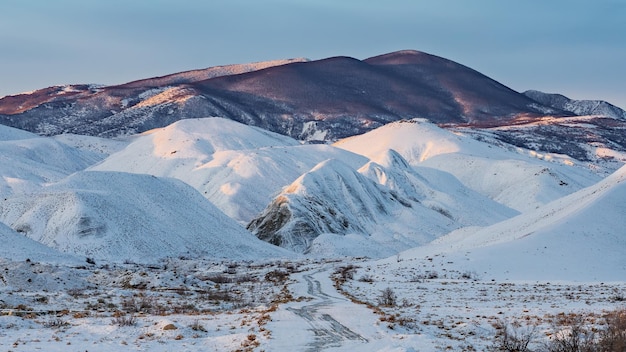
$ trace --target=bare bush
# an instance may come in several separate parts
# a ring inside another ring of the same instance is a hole
[[[544,343],[534,351],[530,349],[531,344],[535,343],[535,333],[536,327],[522,326],[517,321],[511,324],[500,321],[493,325],[497,331],[494,342],[487,350],[493,352],[497,351],[522,352],[626,352],[626,308],[606,313],[601,321],[594,321],[593,316],[575,313],[569,314],[560,314],[552,325],[553,332],[548,341]]]
[[[265,280],[269,282],[277,283],[286,281],[290,275],[286,272],[281,270],[272,270],[274,271],[267,272],[265,275]]]
[[[42,325],[47,328],[58,328],[63,327],[69,325],[69,323],[64,320],[60,318],[53,318],[55,319],[51,319],[43,323]]]
[[[378,303],[380,306],[384,306],[391,307],[395,306],[397,301],[397,297],[395,293],[392,289],[388,287],[387,289],[381,290],[380,294],[377,298]]]
[[[354,274],[358,268],[359,267],[351,264],[349,265],[340,267],[335,270],[334,274],[338,276],[341,281],[345,282],[345,281],[354,279]]]
[[[604,318],[605,326],[599,333],[598,343],[599,351],[619,351],[621,352],[626,351],[626,308],[623,308],[606,314]]]
[[[122,327],[130,326],[134,326],[137,322],[135,316],[131,314],[132,315],[126,315],[122,313],[116,313],[113,319],[112,320],[112,324],[115,325]]]
[[[558,320],[553,328],[556,332],[551,337],[545,349],[546,352],[592,352],[599,351],[596,347],[594,330],[587,323],[584,316],[577,314],[564,315],[560,320]]]
[[[487,351],[494,352],[532,352],[529,346],[535,340],[535,335],[536,327],[522,327],[517,323],[507,323],[509,322],[499,320],[494,325],[496,332],[495,340],[493,344],[487,348]]]

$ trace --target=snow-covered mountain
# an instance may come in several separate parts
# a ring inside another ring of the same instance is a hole
[[[168,125],[180,119],[210,116],[220,116],[263,128],[302,140],[332,140],[364,132],[395,120],[420,116],[441,123],[470,123],[494,125],[521,116],[541,116],[560,112],[544,106],[467,67],[443,58],[416,51],[405,50],[361,60],[347,57],[336,57],[314,61],[294,60],[204,69],[137,81],[117,86],[74,85],[50,88],[0,99],[0,123],[46,135],[69,133],[103,136],[115,136],[139,133]]]
[[[182,120],[162,129],[154,130],[137,137],[126,147],[89,170],[133,172],[177,178],[191,185],[225,213],[242,224],[247,224],[261,238],[300,252],[309,251],[314,239],[323,234],[347,235],[377,232],[383,234],[379,242],[390,242],[387,237],[407,238],[381,247],[375,255],[389,254],[416,244],[421,244],[461,226],[474,225],[487,225],[517,214],[511,210],[486,198],[464,186],[448,173],[424,169],[429,178],[446,181],[432,182],[420,175],[398,154],[392,151],[371,160],[365,157],[329,145],[302,145],[293,139],[222,118]],[[267,228],[283,211],[279,209],[285,193],[291,194],[290,189],[298,188],[301,181],[313,178],[324,179],[334,175],[344,175],[337,179],[340,184],[324,181],[312,191],[310,186],[306,198],[316,198],[324,209],[299,206],[300,195],[289,195],[294,198],[288,222],[277,228]],[[353,189],[362,187],[361,191],[346,194],[346,198],[338,199],[336,190],[342,187]],[[340,206],[344,201],[363,204],[373,210],[360,215],[363,209],[356,207]],[[292,228],[308,227],[307,234],[294,235]],[[362,246],[352,248],[351,254],[368,253],[360,250]],[[388,207],[384,214],[375,214],[379,206]],[[341,208],[345,216],[332,213]],[[325,245],[325,252],[334,246]],[[346,222],[349,226],[337,225]],[[323,212],[330,212],[321,218]]]
[[[0,220],[28,237],[68,253],[119,260],[182,255],[202,255],[235,258],[253,258],[284,255],[288,252],[257,240],[254,236],[296,252],[320,256],[346,255],[380,257],[425,244],[456,229],[491,225],[536,208],[598,182],[602,177],[571,157],[519,149],[501,142],[483,131],[482,138],[468,136],[465,129],[445,130],[423,119],[392,123],[362,135],[348,138],[331,145],[305,144],[285,136],[223,118],[182,119],[169,126],[120,140],[74,135],[41,137],[8,128],[3,129],[6,141],[0,141],[7,162],[1,170],[5,184],[4,200],[0,206]]]
[[[599,100],[574,100],[560,94],[546,93],[535,90],[529,90],[522,93],[525,95],[545,106],[549,106],[554,108],[572,113],[579,116],[592,115],[598,115],[622,120],[626,120],[626,111],[623,110],[605,101]]]
[[[492,79],[453,61],[418,51],[404,50],[361,60],[348,57],[336,57],[313,61],[296,59],[214,67],[136,81],[116,86],[74,85],[52,87],[0,99],[0,123],[44,135],[54,135],[66,133],[110,137],[131,135],[166,126],[181,119],[219,116],[289,136],[300,141],[332,141],[366,132],[394,121],[418,117],[425,118],[446,128],[468,128],[476,132],[486,133],[505,143],[528,149],[568,155],[579,160],[595,163],[618,159],[620,163],[626,160],[625,118],[622,110],[602,101],[573,101],[564,97],[531,91],[524,94],[514,91]],[[572,116],[595,114],[581,121]],[[607,172],[615,171],[618,165],[613,163]],[[602,148],[600,155],[596,154],[594,148]]]
[[[509,207],[523,212],[537,207],[599,181],[600,177],[573,159],[566,156],[548,154],[530,150],[515,150],[510,144],[507,148],[490,143],[481,142],[459,132],[455,133],[438,127],[424,120],[416,119],[392,123],[362,135],[348,138],[337,142],[335,146],[372,158],[391,149],[403,156],[411,166],[432,168],[452,174],[467,187]]]
[[[448,176],[449,186],[442,192],[430,187],[427,180],[416,173],[397,153],[389,151],[386,167],[371,161],[358,171],[339,161],[331,159],[320,163],[283,190],[262,213],[249,224],[248,228],[260,238],[277,245],[299,252],[325,256],[332,255],[374,256],[389,255],[403,249],[424,244],[456,228],[469,225],[490,224],[514,216],[516,212],[467,189],[452,177]],[[341,237],[348,243],[342,243]]]
[[[626,211],[626,167],[622,167],[612,175],[594,185],[547,204],[535,210],[485,228],[465,228],[438,239],[431,244],[402,253],[402,258],[408,261],[401,265],[413,265],[409,262],[425,257],[434,258],[433,267],[445,263],[448,270],[473,271],[479,275],[500,280],[562,280],[585,281],[622,281],[626,275],[626,235],[623,230],[626,226],[626,219],[623,215]]]
[[[182,120],[162,129],[155,130],[138,137],[127,147],[90,169],[95,170],[140,173],[177,178],[192,186],[229,216],[243,224],[247,223],[265,208],[275,194],[318,163],[331,158],[339,159],[356,169],[367,162],[366,158],[343,150],[325,145],[303,145],[289,137],[284,136],[222,118],[206,118]]]
[[[536,92],[520,94],[462,65],[424,53],[404,51],[363,60],[341,57],[309,62],[300,59],[195,70],[111,87],[80,85],[56,87],[0,99],[0,121],[26,130],[0,125],[0,320],[0,346],[47,346],[51,330],[58,350],[98,340],[102,350],[115,350],[133,340],[137,348],[211,350],[251,349],[300,350],[490,350],[495,326],[511,316],[547,332],[560,317],[582,317],[592,321],[623,303],[626,272],[626,118],[604,102],[580,102]],[[383,304],[385,289],[392,293],[396,304]],[[553,341],[558,331],[540,341]]]
[[[192,188],[177,180],[128,173],[84,171],[74,174],[56,183],[44,186],[40,191],[12,196],[0,204],[0,219],[12,228],[30,238],[63,252],[111,260],[128,260],[145,262],[168,256],[204,256],[221,258],[242,259],[288,256],[288,253],[258,240],[233,220],[226,216]]]
[[[419,231],[410,231],[406,223],[400,223],[399,219],[403,211],[410,209],[413,205],[407,200],[401,199],[398,195],[378,186],[375,182],[339,161],[331,159],[321,163],[295,181],[273,200],[260,216],[253,220],[248,228],[260,238],[277,245],[299,252],[310,252],[316,250],[312,243],[318,236],[325,234],[342,235],[354,234],[369,237],[366,241],[381,241],[379,234],[383,227],[389,227],[394,221],[398,225],[396,229],[389,229],[393,238],[385,239],[388,246],[397,249],[410,247],[433,240],[435,235],[447,232],[452,228],[452,221],[441,214],[431,210],[425,217],[429,219],[426,226],[421,226]],[[355,255],[362,250],[356,246],[351,254]],[[418,223],[418,217],[413,222]]]

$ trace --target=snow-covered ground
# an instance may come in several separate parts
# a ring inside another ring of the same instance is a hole
[[[170,126],[119,141],[72,135],[44,138],[0,125],[0,350],[13,351],[237,351],[482,351],[493,345],[502,323],[536,333],[532,342],[537,345],[554,336],[557,322],[575,313],[597,328],[602,313],[625,308],[626,294],[626,166],[607,177],[565,155],[553,155],[474,139],[460,131],[453,133],[421,120],[393,123],[366,134],[328,145],[306,145],[292,139],[220,118],[182,120]],[[298,254],[262,241],[251,233],[262,227],[273,241],[299,242]],[[385,302],[384,291],[394,302]]]
[[[625,282],[590,282],[515,280],[493,280],[487,275],[449,270],[428,259],[412,262],[399,258],[378,262],[348,258],[341,260],[314,261],[216,262],[201,260],[171,259],[151,264],[89,264],[77,267],[31,262],[2,261],[4,284],[0,286],[0,349],[11,351],[116,351],[120,350],[141,351],[355,351],[480,351],[494,344],[498,324],[518,322],[525,324],[520,328],[536,326],[535,343],[545,342],[559,318],[573,313],[598,319],[604,312],[624,308]],[[381,305],[381,292],[391,288],[396,302],[390,306]],[[27,281],[44,279],[58,284],[34,285]]]

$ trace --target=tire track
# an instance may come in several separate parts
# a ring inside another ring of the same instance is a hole
[[[344,325],[340,323],[329,314],[320,312],[320,309],[331,307],[334,303],[345,299],[331,296],[321,290],[321,283],[310,274],[302,275],[307,282],[307,293],[312,296],[318,298],[318,302],[298,308],[289,307],[287,309],[308,322],[315,337],[315,341],[309,345],[307,351],[320,351],[332,347],[340,347],[345,340],[368,342],[366,338],[354,332]]]

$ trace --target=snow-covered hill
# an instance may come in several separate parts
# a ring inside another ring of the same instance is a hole
[[[58,181],[72,173],[82,170],[103,159],[101,155],[87,150],[79,150],[50,138],[45,138],[4,126],[0,126],[0,198],[16,193],[33,191],[45,183]]]
[[[390,153],[390,158],[396,160],[387,167],[371,162],[358,171],[339,161],[331,159],[320,163],[283,190],[262,213],[249,224],[248,228],[260,238],[292,250],[321,256],[344,255],[378,257],[391,254],[404,249],[424,244],[468,222],[472,224],[491,223],[515,215],[515,212],[476,194],[477,198],[473,201],[464,196],[451,202],[453,195],[437,191],[427,186],[414,171],[407,169],[408,165],[398,154]],[[486,206],[482,208],[469,207],[479,205]],[[460,203],[467,208],[461,209]],[[465,189],[457,184],[458,189]]]
[[[38,192],[13,196],[0,204],[0,219],[17,231],[35,240],[64,252],[113,260],[128,260],[145,262],[168,256],[204,256],[235,259],[288,256],[287,252],[258,240],[234,221],[225,215],[189,186],[177,180],[160,178],[152,176],[113,172],[77,172],[62,181],[44,187]]]
[[[548,155],[532,151],[514,150],[511,146],[503,148],[496,145],[479,141],[462,134],[442,129],[424,120],[416,119],[392,123],[362,135],[348,138],[337,142],[333,145],[372,158],[390,149],[395,150],[413,166],[434,168],[452,174],[466,186],[496,201],[519,211],[527,211],[593,184],[602,178],[585,168],[575,165],[577,161],[563,155]]]
[[[3,125],[0,125],[0,141],[8,141],[24,139],[29,139],[37,137],[37,135],[33,133]]]
[[[401,197],[418,203],[428,208],[444,214],[455,221],[460,226],[486,226],[506,219],[518,214],[518,212],[492,200],[466,187],[455,177],[447,172],[428,167],[412,166],[398,153],[394,150],[389,150],[374,158],[358,171],[362,174],[387,187]]]
[[[162,129],[152,131],[139,137],[126,148],[93,167],[92,170],[122,171],[136,173],[142,173],[177,178],[192,186],[228,215],[243,224],[247,223],[262,210],[280,190],[321,161],[332,158],[341,160],[356,169],[367,162],[366,158],[343,150],[325,145],[302,145],[291,138],[221,118],[207,118],[182,120]]]
[[[622,167],[612,175],[594,185],[552,202],[535,210],[485,228],[465,228],[438,239],[431,244],[405,252],[401,255],[407,262],[401,265],[412,265],[411,261],[435,258],[432,262],[433,267],[444,267],[450,270],[474,272],[485,279],[492,278],[499,280],[548,280],[595,281],[622,281],[626,276],[626,232],[626,217],[626,167]]]
[[[0,223],[0,254],[0,260],[20,261],[33,260],[40,262],[54,263],[59,264],[84,262],[84,258],[79,258],[75,256],[58,251],[16,232],[1,222]]]
[[[355,234],[366,237],[375,237],[378,229],[393,222],[403,208],[411,207],[410,203],[399,198],[339,161],[331,159],[321,163],[295,181],[276,197],[261,215],[252,221],[248,228],[260,238],[297,252],[315,251],[312,241],[322,234],[346,235]],[[398,248],[409,247],[419,244],[418,234],[410,233],[400,233],[394,246]],[[449,220],[440,214],[432,212],[435,219],[430,221],[430,225],[437,228],[440,233],[450,229]],[[420,239],[423,244],[434,238],[429,232]],[[355,254],[360,252],[361,248],[353,248]]]
[[[380,256],[430,241],[435,237],[462,226],[475,225],[487,225],[513,216],[517,213],[465,187],[449,174],[429,168],[421,168],[428,178],[424,178],[397,153],[389,150],[371,159],[329,145],[302,145],[293,139],[221,118],[183,119],[163,129],[155,130],[138,137],[124,149],[90,169],[141,173],[177,178],[191,185],[228,215],[242,224],[253,223],[249,227],[262,238],[300,252],[333,253]],[[344,175],[347,181],[339,177],[341,185],[324,181],[308,192],[306,197],[315,198],[324,205],[322,210],[298,205],[301,195],[289,195],[294,198],[288,224],[267,228],[283,211],[279,209],[285,194],[293,194],[288,190],[300,187],[298,178],[334,179],[335,175]],[[343,201],[366,204],[374,209],[389,197],[395,198],[395,204],[381,214],[341,205]],[[361,244],[348,246],[351,250],[334,252],[336,248],[344,248],[331,234],[354,240],[359,239]],[[345,199],[337,199],[336,188],[347,187],[354,189],[366,184],[360,192],[347,194]],[[382,234],[377,243],[386,243],[373,251],[371,241],[353,234]],[[293,234],[292,228],[306,227],[310,229],[299,234]],[[321,172],[316,165],[330,159],[334,160],[323,167]],[[351,226],[343,226],[343,218]],[[326,239],[334,244],[321,243]],[[396,237],[396,244],[388,237]]]

